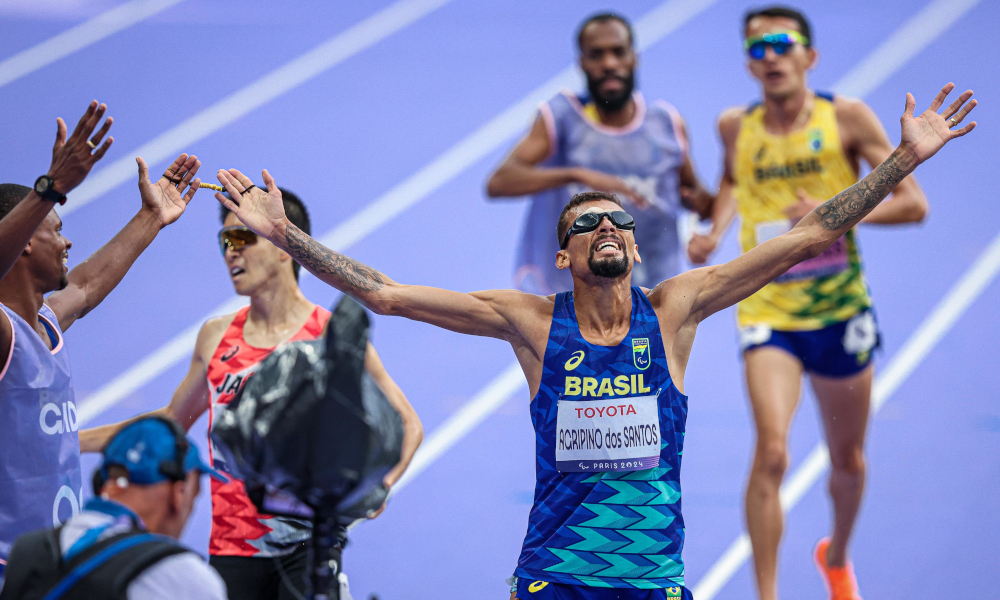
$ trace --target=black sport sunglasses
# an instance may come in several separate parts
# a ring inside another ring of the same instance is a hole
[[[593,212],[581,214],[573,223],[561,243],[560,248],[565,249],[571,236],[577,234],[590,232],[596,230],[604,219],[607,217],[616,228],[624,230],[634,230],[635,224],[633,217],[626,212],[621,210],[598,213]]]

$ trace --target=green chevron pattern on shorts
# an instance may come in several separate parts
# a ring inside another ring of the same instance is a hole
[[[605,552],[614,552],[626,544],[625,542],[618,542],[610,540],[598,531],[587,527],[575,526],[570,526],[568,528],[585,539],[568,547],[565,549],[576,551]]]
[[[626,527],[630,527],[635,523],[642,520],[637,517],[631,516],[623,516],[612,507],[599,504],[585,503],[580,505],[597,515],[593,518],[580,524],[581,527],[620,529]],[[642,507],[633,507],[633,509]]]
[[[550,548],[549,551],[559,558],[562,562],[546,568],[545,571],[550,571],[567,573],[571,573],[576,576],[591,574],[605,567],[602,565],[594,565],[589,563],[580,556],[573,552],[568,550],[556,548]]]
[[[647,578],[662,577],[668,577],[676,579],[680,585],[683,585],[683,576],[684,570],[679,555],[673,555],[654,554],[650,555],[643,555],[643,557],[660,566],[643,576]]]
[[[663,589],[659,586],[647,580],[643,579],[630,579],[626,578],[622,580],[638,589]]]
[[[595,577],[578,576],[574,577],[583,585],[590,587],[612,588],[613,586],[609,583],[601,579]]]
[[[674,504],[682,497],[680,491],[674,487],[672,483],[668,481],[653,481],[647,483],[660,493],[654,498],[648,502],[643,503],[649,505]]]
[[[668,546],[670,542],[664,542],[658,541],[645,534],[640,531],[630,530],[624,530],[619,532],[623,536],[632,540],[632,544],[612,550],[623,554],[635,554],[656,553]]]
[[[598,576],[619,578],[630,577],[638,577],[643,576],[649,571],[649,567],[636,565],[627,557],[619,554],[603,553],[594,553],[600,558],[608,562],[612,566],[593,574]]]
[[[628,529],[636,530],[639,529],[665,529],[676,517],[665,515],[656,508],[652,506],[631,506],[630,509],[640,514],[644,517],[641,521],[627,526]],[[619,529],[624,529],[624,527],[616,527]]]
[[[646,482],[649,485],[654,488],[654,492],[644,492],[639,485],[624,481],[620,481],[606,480],[601,483],[614,489],[617,493],[601,501],[602,504],[631,505],[644,505],[658,496],[660,489],[657,485],[665,482],[656,481]]]

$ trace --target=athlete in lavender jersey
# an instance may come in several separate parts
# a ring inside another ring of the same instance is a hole
[[[632,101],[636,109],[632,122],[621,128],[608,127],[596,122],[587,114],[594,103],[590,98],[565,91],[538,108],[549,138],[551,156],[541,164],[544,168],[567,167],[588,169],[617,176],[644,198],[647,204],[630,209],[637,223],[635,236],[644,260],[633,268],[633,284],[649,288],[681,272],[679,222],[687,212],[682,205],[679,189],[681,168],[687,160],[687,143],[679,113],[668,103],[659,101],[648,107],[639,91],[632,94]],[[572,279],[569,273],[556,268],[554,258],[559,246],[554,232],[562,209],[575,194],[591,190],[586,184],[575,182],[545,190],[534,195],[525,221],[516,261],[515,284],[521,289],[535,293],[546,294],[572,289]]]
[[[629,22],[617,15],[601,14],[586,20],[579,32],[580,65],[587,79],[588,93],[580,96],[566,90],[540,106],[532,129],[489,179],[487,190],[491,197],[532,196],[516,259],[515,284],[524,291],[545,295],[572,289],[570,273],[555,266],[555,255],[560,249],[554,233],[561,210],[575,194],[590,190],[611,191],[623,199],[636,222],[635,237],[644,259],[633,266],[633,284],[649,288],[681,271],[681,236],[679,227],[690,209],[706,215],[713,198],[699,182],[689,155],[684,123],[676,109],[662,100],[647,104],[641,94],[633,90],[636,59]]]
[[[66,194],[79,185],[112,144],[112,138],[104,139],[113,123],[109,117],[98,130],[107,108],[94,100],[68,139],[66,124],[60,119],[49,173],[38,178],[33,189],[17,184],[0,184],[0,317],[0,587],[7,555],[19,534],[58,525],[81,510],[81,481],[77,414],[69,360],[62,332],[104,300],[162,228],[178,219],[198,188],[199,180],[193,178],[200,164],[196,157],[182,154],[155,184],[149,180],[145,162],[137,157],[142,204],[138,213],[111,241],[70,272],[66,265],[72,243],[61,234],[62,223],[53,206],[66,200]]]
[[[12,328],[12,343],[0,369],[0,423],[17,425],[4,428],[0,441],[0,561],[5,561],[16,538],[27,532],[57,526],[79,511],[82,504],[82,495],[77,416],[69,362],[57,318],[50,308],[43,305],[37,316],[48,333],[50,345],[46,344],[28,323],[9,308],[0,303],[1,318],[8,320]]]

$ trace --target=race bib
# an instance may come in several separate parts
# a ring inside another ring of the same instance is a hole
[[[633,471],[658,467],[660,450],[660,437],[657,400],[655,396],[645,396],[591,401],[576,401],[560,400],[558,404],[556,435],[556,468],[562,472],[616,471]]]
[[[780,282],[830,276],[848,269],[849,265],[847,243],[843,235],[819,256],[802,262],[794,266],[774,281]],[[755,227],[756,244],[759,245],[791,230],[792,225],[790,220],[783,220],[779,221],[757,223]]]

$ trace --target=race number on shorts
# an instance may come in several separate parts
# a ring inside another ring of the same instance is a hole
[[[592,401],[559,401],[556,432],[556,468],[563,472],[613,471],[633,471],[658,467],[660,450],[660,438],[657,401],[655,396],[646,396]]]

